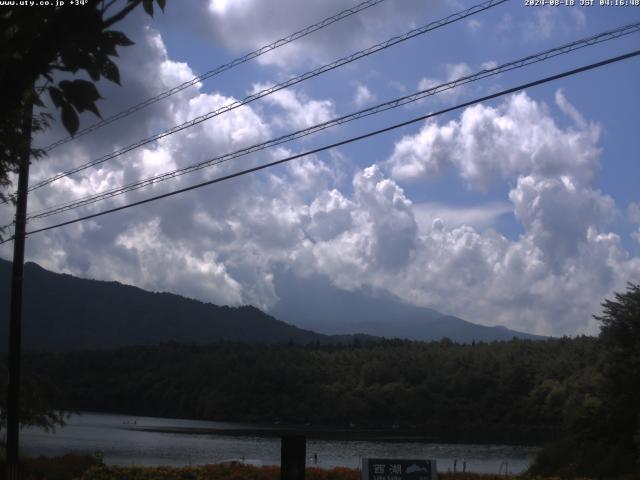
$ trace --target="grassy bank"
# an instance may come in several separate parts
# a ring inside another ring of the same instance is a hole
[[[146,467],[134,466],[126,467],[116,466],[108,467],[100,465],[92,457],[73,455],[66,455],[62,457],[42,457],[25,459],[22,463],[22,479],[27,480],[191,480],[279,480],[280,469],[276,466],[258,467],[243,465],[209,465],[189,467]],[[306,480],[361,480],[361,474],[359,470],[347,468],[322,469],[317,468],[308,468],[306,472]],[[440,480],[510,480],[518,477],[501,475],[464,473],[444,473],[439,475]],[[0,480],[5,478],[5,465],[1,465]],[[543,477],[519,477],[531,480],[541,479]],[[548,476],[545,480],[555,480]]]
[[[166,467],[123,467],[91,468],[83,475],[82,480],[151,480],[159,479],[180,480],[279,480],[280,468],[275,466],[265,467],[256,467],[240,465],[231,466],[221,465],[209,465],[205,466],[176,468]],[[361,472],[355,469],[345,468],[324,469],[316,468],[306,468],[306,480],[361,480]],[[506,480],[518,478],[527,478],[527,480],[542,480],[542,477],[520,477],[490,474],[456,473],[442,473],[437,476],[442,480]],[[543,480],[561,480],[553,478],[547,478]]]

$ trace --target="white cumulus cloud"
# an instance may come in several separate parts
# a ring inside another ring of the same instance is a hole
[[[359,108],[371,103],[376,100],[376,95],[372,92],[370,90],[367,86],[359,82],[356,86],[356,90],[354,98],[354,104]]]
[[[279,168],[217,184],[154,203],[29,237],[27,257],[51,269],[91,278],[120,281],[155,290],[166,290],[221,304],[249,303],[265,309],[277,303],[273,280],[278,265],[286,264],[298,275],[321,273],[342,289],[371,286],[392,292],[408,301],[485,324],[498,324],[543,334],[596,332],[590,314],[597,312],[602,299],[640,277],[640,259],[627,252],[607,220],[617,208],[612,198],[593,187],[599,170],[600,126],[588,122],[560,91],[556,97],[559,112],[571,118],[571,126],[560,127],[548,107],[524,93],[510,97],[497,106],[477,105],[447,123],[427,122],[417,133],[398,139],[387,162],[338,171],[327,157],[348,165],[346,153],[335,150],[328,156],[310,156]],[[297,89],[271,96],[262,107],[245,106],[77,176],[67,178],[29,196],[31,209],[48,206],[266,140],[280,129],[307,126],[334,115],[334,100],[312,98]],[[49,159],[32,165],[37,180],[126,144],[151,132],[194,117],[235,100],[223,91],[204,92],[199,85],[137,115],[134,122],[82,138],[52,152]],[[194,75],[189,65],[171,60],[157,31],[140,29],[136,47],[121,52],[123,84],[132,86],[136,98],[145,98]],[[456,171],[468,187],[481,192],[508,181],[508,197],[474,206],[454,206],[435,201],[414,201],[401,182],[434,181],[448,171]],[[234,2],[210,2],[210,13],[220,21],[218,35],[238,26],[250,9],[268,17],[271,3],[245,0]],[[147,190],[158,194],[271,158],[297,152],[282,146],[274,152],[198,172]],[[266,18],[265,27],[234,31],[249,46],[292,26]],[[497,218],[509,214],[522,226],[522,234],[511,239],[496,230]],[[333,1],[313,4],[302,20],[342,6]],[[105,86],[103,96],[125,103],[128,94]],[[329,44],[315,46],[325,54],[337,48],[344,39],[336,38]],[[115,205],[147,196],[144,191],[112,200]],[[361,30],[342,31],[351,46]],[[628,206],[629,221],[637,223],[637,204]],[[364,15],[361,26],[367,32],[377,21]],[[402,7],[398,18],[405,18],[413,6]],[[280,2],[291,9],[303,8],[296,2]],[[0,250],[6,259],[10,256],[9,244]],[[279,57],[278,61],[298,55],[293,51]],[[360,158],[360,165],[369,165],[374,159]]]
[[[397,143],[390,158],[389,163],[393,177],[406,181],[432,178],[449,166],[454,166],[470,188],[484,191],[499,180],[516,176],[521,173],[534,173],[546,176],[570,175],[577,181],[589,183],[598,170],[600,127],[594,124],[575,128],[563,129],[556,124],[545,106],[533,100],[524,92],[510,97],[496,108],[480,104],[466,109],[459,119],[440,125],[435,122],[427,122],[418,134],[406,136]]]
[[[202,28],[206,28],[215,39],[237,53],[254,50],[334,15],[347,8],[353,7],[356,3],[346,3],[341,0],[327,0],[320,2],[301,2],[294,0],[282,0],[275,2],[256,0],[229,1],[209,0],[207,9],[200,12]],[[260,57],[258,61],[264,64],[272,64],[287,69],[300,64],[322,64],[385,39],[392,34],[397,34],[408,29],[416,15],[425,11],[425,5],[412,2],[383,2],[340,21],[299,40]],[[429,11],[438,11],[438,7],[443,1],[429,2]]]

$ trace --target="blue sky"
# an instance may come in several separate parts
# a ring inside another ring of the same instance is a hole
[[[640,21],[640,9],[636,7],[524,6],[522,2],[510,2],[452,25],[408,41],[342,69],[304,83],[298,89],[312,98],[332,99],[339,115],[355,111],[354,96],[359,84],[365,87],[375,97],[363,107],[417,91],[420,79],[450,80],[449,74],[462,64],[467,66],[466,74],[477,72],[487,61],[500,64],[634,22]],[[605,130],[599,143],[602,150],[602,170],[595,183],[597,187],[613,196],[618,204],[624,205],[637,200],[637,182],[640,177],[640,163],[638,159],[638,138],[633,132],[637,124],[634,118],[640,96],[637,85],[640,63],[633,60],[530,89],[530,97],[552,107],[551,115],[558,124],[567,127],[572,121],[554,107],[554,93],[560,88],[587,120],[601,123]],[[426,110],[447,107],[499,89],[512,86],[630,51],[637,48],[638,34],[625,37],[516,71],[483,81],[452,99],[431,101],[367,123],[365,128],[341,128],[333,138],[337,139],[387,123],[418,115]],[[187,62],[198,75],[228,61],[231,53],[244,54],[252,48],[234,46],[234,39],[223,42],[229,48],[223,48],[203,32],[195,33],[188,22],[174,22],[171,4],[165,17],[157,18],[169,56]],[[254,62],[205,83],[204,90],[213,92],[218,88],[242,99],[251,81],[276,82],[329,62],[353,51],[342,49],[315,60],[300,58],[293,67]],[[502,184],[483,194],[470,191],[454,173],[429,184],[410,184],[403,187],[413,201],[438,202],[463,206],[503,200],[508,187]],[[410,18],[403,19],[407,28],[392,31],[400,33],[472,6],[473,2],[434,2],[430,4],[413,2]],[[381,161],[391,153],[394,138],[420,128],[413,126],[375,140],[362,142],[353,148],[353,160],[363,166],[378,154]],[[262,38],[280,38],[311,23],[312,15],[308,20],[265,31],[276,34]],[[501,220],[503,232],[514,239],[522,230],[506,213]],[[626,234],[623,238],[626,247],[637,250],[637,245],[629,235],[633,230],[621,224]],[[460,114],[442,115],[440,122],[446,122]],[[382,41],[390,36],[381,34],[374,41]],[[495,100],[489,105],[498,105],[502,100]]]
[[[605,297],[624,288],[626,281],[640,282],[640,173],[638,123],[640,61],[636,58],[501,98],[263,172],[136,209],[30,237],[26,256],[48,268],[85,277],[114,280],[225,304],[253,304],[269,311],[278,301],[273,275],[283,266],[299,277],[321,274],[329,285],[349,290],[372,287],[474,322],[551,335],[595,333],[598,327],[591,318]],[[522,1],[511,1],[277,93],[104,164],[35,192],[29,200],[32,211],[206,159],[430,86],[640,20],[640,7],[526,7]],[[121,51],[122,88],[104,84],[101,109],[106,115],[160,92],[331,15],[358,2],[330,1],[169,1],[165,13],[150,19],[139,12],[120,26],[137,44]],[[116,149],[346,55],[474,5],[465,1],[387,0],[356,15],[206,81],[107,128],[52,151],[47,163],[33,165],[33,182]],[[636,33],[482,81],[282,146],[91,207],[33,223],[42,226],[173,189],[353,136],[532,80],[637,49],[640,34]],[[45,143],[63,135],[58,125],[37,141]]]

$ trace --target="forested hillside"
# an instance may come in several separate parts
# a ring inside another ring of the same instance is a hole
[[[56,383],[67,395],[61,408],[217,420],[326,424],[383,427],[422,428],[451,440],[535,443],[551,438],[559,425],[563,410],[576,400],[573,395],[592,380],[592,367],[597,361],[596,339],[585,338],[542,341],[521,341],[459,345],[448,341],[425,343],[402,341],[386,341],[379,344],[347,346],[248,345],[225,343],[203,346],[171,344],[125,348],[114,351],[32,355],[26,357],[31,370]]]
[[[22,337],[23,346],[26,350],[65,351],[75,349],[109,349],[130,345],[149,345],[171,340],[186,343],[209,343],[221,340],[230,340],[250,343],[315,342],[328,343],[353,341],[353,337],[321,335],[280,321],[252,306],[228,307],[206,303],[169,293],[157,293],[118,283],[83,279],[69,275],[50,272],[33,263],[26,263],[25,268],[25,282]],[[4,351],[7,346],[10,277],[11,263],[0,259],[0,351]]]

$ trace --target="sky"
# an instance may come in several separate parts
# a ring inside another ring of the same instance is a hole
[[[286,269],[289,281],[319,275],[331,286],[353,291],[373,289],[477,323],[546,335],[597,334],[600,303],[630,282],[640,283],[640,138],[638,128],[640,57],[464,108],[376,136],[145,205],[28,236],[25,258],[53,271],[135,285],[148,290],[172,292],[216,304],[254,305],[269,312],[278,301],[274,275]],[[640,20],[640,7],[532,6],[512,0],[267,96],[89,169],[59,180],[29,194],[30,213],[157,174],[187,166],[448,81]],[[31,185],[345,56],[475,5],[462,0],[386,0],[359,13],[184,90],[126,118],[55,149],[31,166]],[[105,117],[359,3],[350,0],[169,0],[165,11],[150,18],[139,10],[118,25],[136,44],[118,51],[122,86],[100,82],[100,109]],[[330,144],[528,82],[637,49],[640,33],[633,34],[485,79],[397,108],[79,209],[30,222],[28,231],[118,206]],[[66,135],[58,122],[33,140],[42,147]],[[11,259],[12,243],[0,246],[0,257]],[[89,112],[81,116],[82,128],[97,121]],[[0,221],[11,222],[12,210],[3,206]]]

